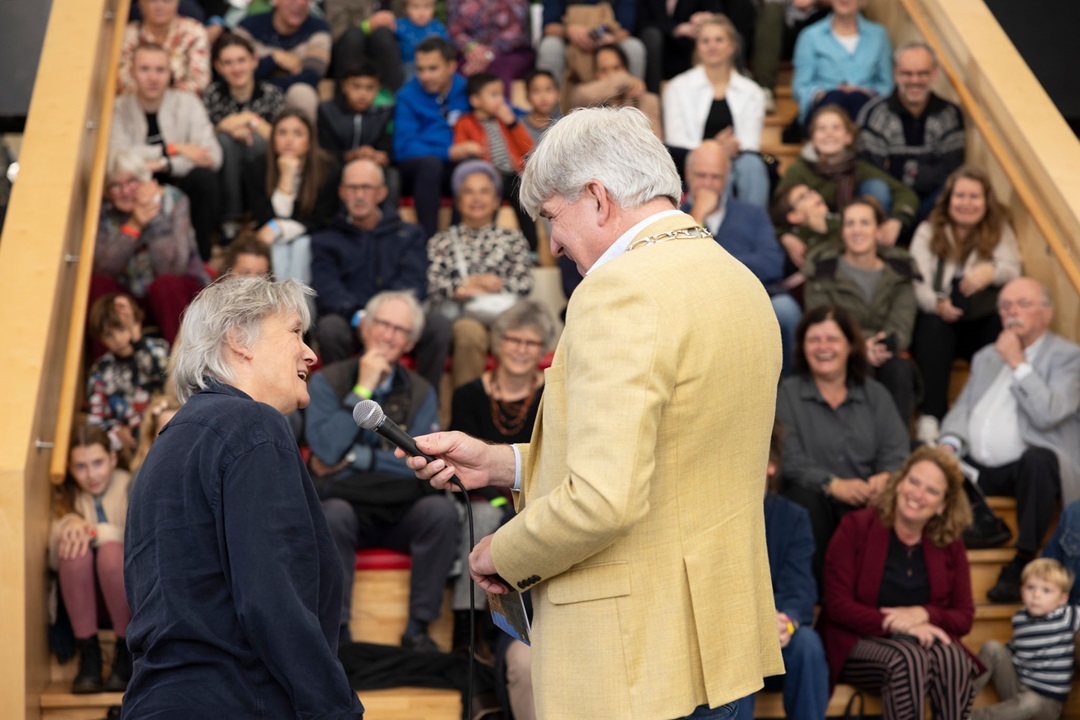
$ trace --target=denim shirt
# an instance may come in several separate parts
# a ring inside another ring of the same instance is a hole
[[[124,718],[187,718],[194,717],[265,718],[302,717],[306,720],[362,717],[363,709],[336,656],[343,581],[338,556],[310,478],[285,419],[274,409],[229,386],[213,381],[208,389],[193,396],[170,421],[153,446],[132,490],[125,536],[125,589],[132,614],[127,640],[134,657],[134,674],[124,699]]]

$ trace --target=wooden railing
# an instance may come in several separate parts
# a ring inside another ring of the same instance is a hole
[[[66,0],[52,5],[20,156],[21,171],[13,189],[0,246],[0,354],[4,369],[0,386],[0,570],[0,637],[5,642],[0,658],[0,705],[5,717],[39,718],[38,696],[48,680],[46,558],[50,489],[50,462],[63,462],[66,444],[75,397],[74,388],[81,345],[94,235],[101,195],[115,72],[129,0]]]
[[[1023,255],[1024,274],[1042,281],[1055,297],[1054,331],[1078,343],[1080,338],[1080,143],[982,0],[870,0],[866,14],[888,28],[895,47],[912,40],[923,40],[936,50],[944,77],[937,90],[960,104],[968,119],[968,160],[989,170],[996,194],[1009,208]]]

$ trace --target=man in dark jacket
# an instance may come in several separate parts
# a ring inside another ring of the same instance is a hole
[[[427,254],[425,233],[419,226],[401,221],[395,212],[379,209],[387,193],[382,168],[370,158],[351,161],[344,169],[339,192],[346,210],[328,228],[312,235],[312,284],[317,293],[316,305],[319,317],[316,332],[323,363],[328,364],[347,358],[358,349],[354,318],[372,296],[384,290],[410,290],[419,301],[426,295]],[[450,322],[434,312],[425,319],[423,332],[416,343],[416,370],[437,388],[443,371],[451,339]]]
[[[423,311],[409,292],[381,292],[368,301],[360,327],[365,354],[326,366],[312,377],[309,390],[312,399],[305,417],[306,431],[312,453],[311,470],[340,557],[345,578],[341,633],[342,642],[351,639],[348,632],[356,549],[381,546],[412,555],[408,625],[402,637],[403,646],[417,650],[439,651],[427,633],[428,624],[440,616],[443,591],[459,546],[460,525],[454,500],[415,477],[404,461],[394,457],[393,448],[372,431],[358,428],[351,411],[363,399],[375,399],[389,418],[412,435],[438,431],[438,406],[434,390],[423,378],[399,364],[400,357],[414,345],[424,325]]]

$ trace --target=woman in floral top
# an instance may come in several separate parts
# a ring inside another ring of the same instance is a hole
[[[137,0],[142,14],[142,20],[129,22],[124,33],[117,86],[117,94],[132,93],[136,90],[132,69],[134,51],[139,45],[152,44],[161,45],[167,51],[172,75],[172,88],[201,95],[211,79],[209,45],[206,29],[196,20],[178,15],[179,0]]]
[[[433,236],[428,243],[428,308],[442,312],[453,322],[453,355],[452,378],[455,388],[478,378],[485,366],[490,345],[488,327],[495,316],[531,292],[533,285],[529,245],[523,234],[518,231],[496,226],[493,221],[502,196],[501,176],[490,164],[479,160],[470,160],[459,165],[452,176],[452,185],[462,222]]]

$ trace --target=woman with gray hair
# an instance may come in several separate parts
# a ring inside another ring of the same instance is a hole
[[[162,186],[152,179],[146,164],[137,151],[127,148],[112,151],[107,167],[104,198],[97,232],[89,304],[109,293],[127,293],[136,298],[169,343],[173,342],[180,324],[181,312],[207,280],[190,220],[189,200],[182,191],[171,185]]]
[[[183,406],[162,431],[143,464],[131,495],[125,538],[125,585],[132,614],[127,636],[135,670],[124,699],[125,718],[142,718],[178,715],[208,717],[362,717],[363,709],[336,656],[343,581],[337,553],[305,464],[283,416],[308,405],[307,376],[316,358],[301,337],[311,321],[307,302],[313,291],[296,281],[273,282],[258,276],[224,280],[207,287],[186,310],[175,356],[174,380]]]

